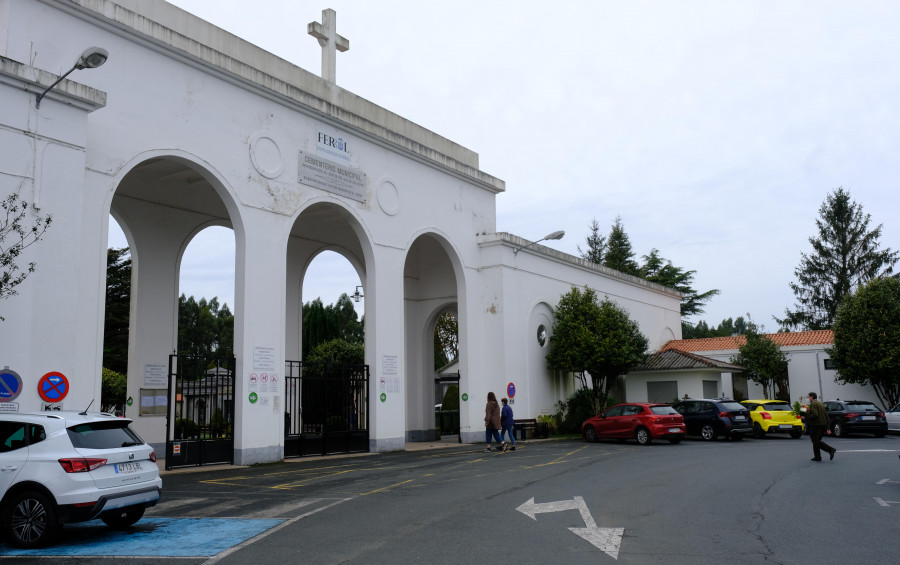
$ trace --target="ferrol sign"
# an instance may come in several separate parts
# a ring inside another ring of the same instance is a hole
[[[348,165],[323,158],[319,156],[300,151],[299,168],[299,181],[310,186],[361,202],[366,202],[366,175],[360,171],[352,168]]]
[[[316,154],[320,157],[327,160],[341,162],[348,166],[351,164],[351,149],[349,140],[342,135],[336,132],[331,132],[321,128],[317,128]]]

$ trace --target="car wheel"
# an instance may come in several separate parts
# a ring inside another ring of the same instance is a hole
[[[648,445],[651,443],[652,439],[651,435],[648,429],[641,427],[636,430],[635,434],[635,438],[637,442],[641,445]]]
[[[597,433],[594,427],[589,425],[584,428],[583,433],[583,439],[587,442],[594,442],[598,441]]]
[[[106,525],[114,529],[127,529],[141,519],[146,509],[142,506],[138,507],[126,507],[115,511],[102,514],[101,519]]]
[[[835,437],[841,438],[846,436],[846,432],[843,427],[841,423],[835,423],[833,427],[832,432]]]
[[[682,440],[684,438],[678,437],[674,437],[672,438],[668,438],[668,441],[672,444],[679,444]]]
[[[714,426],[710,424],[707,424],[702,426],[700,433],[701,438],[706,441],[710,441],[715,440],[718,435]]]
[[[57,536],[60,528],[54,503],[50,498],[38,491],[24,491],[12,497],[3,517],[3,529],[14,546],[27,549],[42,547],[51,543]]]
[[[753,428],[753,434],[755,438],[760,439],[764,438],[765,436],[765,432],[758,423],[754,423]]]

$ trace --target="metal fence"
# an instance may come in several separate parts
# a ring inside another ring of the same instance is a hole
[[[369,451],[369,408],[368,399],[369,367],[365,365],[311,365],[296,361],[286,361],[285,374],[285,434],[284,457],[293,457]]]
[[[170,469],[175,467],[196,466],[217,463],[233,463],[234,445],[233,423],[234,417],[235,358],[210,360],[206,358],[172,354],[169,358],[167,425],[165,468]]]

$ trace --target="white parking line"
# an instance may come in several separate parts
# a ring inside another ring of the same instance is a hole
[[[213,565],[229,555],[266,537],[302,519],[347,501],[351,500],[351,498],[346,498],[337,500],[331,504],[316,509],[291,519],[287,520],[281,524],[257,535],[227,550],[222,552],[200,565]]]

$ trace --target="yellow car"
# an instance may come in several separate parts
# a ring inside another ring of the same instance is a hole
[[[750,416],[753,423],[753,435],[757,438],[763,438],[768,433],[788,433],[791,438],[797,439],[801,437],[803,430],[803,424],[799,417],[793,413],[793,408],[787,401],[777,400],[755,399],[757,400],[745,400],[740,402],[750,410]]]

